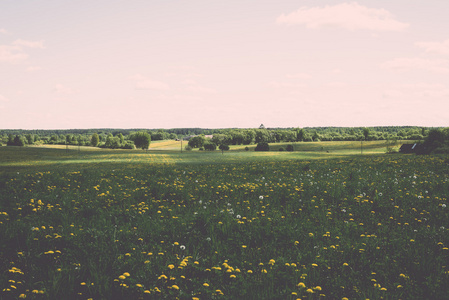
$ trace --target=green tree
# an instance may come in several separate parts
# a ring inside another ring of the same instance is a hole
[[[225,144],[221,144],[219,147],[220,150],[222,150],[222,155],[224,151],[228,151],[230,149],[229,145]]]
[[[262,143],[258,143],[255,149],[255,151],[269,151],[269,144],[265,142],[260,142]]]
[[[120,134],[117,134],[117,138],[119,139],[120,143],[120,145],[124,144],[124,137],[122,133],[118,133]]]
[[[32,145],[34,142],[34,138],[32,134],[27,134],[26,137],[27,144]]]
[[[204,135],[200,135],[192,137],[189,140],[188,145],[193,148],[198,148],[203,147],[205,142],[205,138]]]
[[[151,137],[148,132],[142,131],[141,132],[137,132],[131,135],[131,140],[134,141],[136,148],[140,148],[144,150],[149,148],[149,146],[151,141]]]
[[[204,149],[208,151],[212,151],[216,150],[217,146],[215,143],[211,142],[205,142],[204,145]]]
[[[25,140],[22,136],[18,135],[16,135],[14,139],[14,146],[24,146],[25,144]]]
[[[99,135],[97,133],[93,133],[95,134],[92,134],[91,140],[91,144],[93,147],[97,147],[99,143],[100,139],[99,140]]]
[[[363,134],[365,141],[369,139],[368,138],[370,134],[370,130],[367,128],[363,128]]]

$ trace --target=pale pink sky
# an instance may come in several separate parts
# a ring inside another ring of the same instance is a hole
[[[160,0],[142,1],[132,0],[24,1],[2,0],[0,4],[0,129],[16,128],[33,129],[100,128],[257,127],[262,123],[270,127],[418,125],[422,126],[449,126],[449,1],[387,0],[365,1],[304,0],[292,1],[233,0],[221,1],[199,0]]]

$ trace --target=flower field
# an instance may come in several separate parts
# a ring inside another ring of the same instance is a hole
[[[379,155],[315,160],[240,161],[235,163],[129,164],[125,163],[83,165],[79,170],[59,168],[52,171],[21,168],[19,172],[3,174],[0,178],[0,298],[9,299],[344,299],[445,299],[449,293],[449,209],[447,201],[449,193],[449,159],[444,156]]]

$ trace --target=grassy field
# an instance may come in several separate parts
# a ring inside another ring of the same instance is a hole
[[[153,142],[149,152],[84,148],[31,148],[0,147],[0,282],[2,299],[235,299],[445,299],[449,293],[449,246],[447,197],[449,193],[449,156],[385,155],[379,143],[367,144],[363,155],[359,155],[360,143],[298,143],[295,152],[248,152],[236,146],[223,154],[194,151],[181,153],[172,150],[178,145]]]
[[[303,159],[317,159],[342,157],[361,154],[360,142],[314,142],[294,143],[295,152],[277,151],[280,147],[286,148],[287,143],[272,144],[270,152],[254,152],[255,145],[248,146],[251,150],[245,151],[245,146],[231,146],[231,149],[223,154],[218,150],[213,152],[193,150],[180,152],[181,141],[152,141],[149,151],[137,150],[103,149],[92,147],[84,147],[57,145],[45,145],[37,147],[0,147],[0,173],[11,172],[22,169],[28,170],[32,169],[39,170],[47,168],[51,170],[58,168],[76,170],[80,168],[98,166],[104,164],[188,164],[192,163],[197,164],[266,161],[277,161]],[[364,142],[363,154],[385,154],[385,146],[383,141]],[[187,142],[183,142],[184,147]]]

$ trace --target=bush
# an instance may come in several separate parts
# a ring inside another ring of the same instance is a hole
[[[220,150],[222,150],[222,155],[224,151],[228,151],[230,149],[229,145],[225,144],[221,144],[219,147]]]
[[[199,147],[199,151],[204,151],[204,147]]]
[[[258,143],[255,149],[255,151],[269,151],[269,144],[265,142],[260,142],[262,143]]]
[[[187,151],[191,151],[193,148],[191,146],[187,145],[186,147],[185,145],[185,150]]]
[[[287,151],[294,151],[294,146],[292,145],[287,145],[286,148]]]
[[[285,148],[281,147],[280,146],[279,151],[283,152],[281,151],[284,151],[284,149]]]
[[[125,142],[122,148],[125,149],[135,149],[135,146],[133,141],[129,140],[125,141]]]
[[[208,151],[212,151],[216,150],[217,146],[215,143],[211,142],[206,142],[204,145],[204,149]]]
[[[249,147],[245,147],[245,151],[249,151]]]

